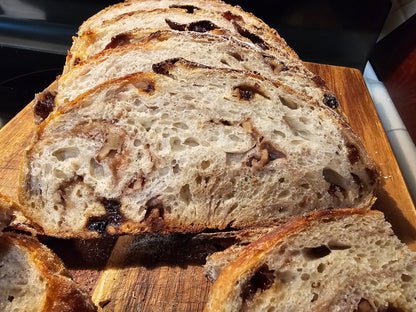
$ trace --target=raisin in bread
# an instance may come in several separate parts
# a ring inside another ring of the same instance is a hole
[[[270,232],[245,248],[236,259],[225,267],[211,288],[205,311],[343,311],[416,311],[416,268],[415,253],[411,252],[394,234],[389,224],[385,221],[382,213],[369,210],[345,209],[313,212],[306,216],[294,218],[286,224]]]
[[[251,73],[234,70],[215,69],[179,60],[172,60],[152,66],[156,73],[140,73],[104,83],[71,103],[56,111],[40,125],[33,143],[27,152],[20,183],[20,201],[26,208],[25,214],[49,235],[60,236],[96,237],[106,233],[175,232],[195,232],[208,228],[243,228],[277,224],[293,216],[315,209],[350,207],[367,207],[373,203],[378,172],[359,139],[339,116],[325,106],[309,99],[286,86]]]
[[[38,241],[36,238],[21,234],[6,232],[0,238],[0,310],[6,312],[15,312],[19,311],[34,312],[43,312],[98,311],[86,292],[72,280],[69,272],[64,266],[60,259],[49,249]]]
[[[142,37],[135,32],[124,35],[124,40],[119,47],[104,51],[80,64],[59,79],[57,92],[55,99],[55,105],[60,106],[73,100],[81,94],[108,80],[119,78],[132,73],[152,71],[152,65],[173,57],[186,59],[190,61],[214,67],[221,67],[246,70],[256,72],[268,78],[277,80],[300,92],[310,96],[318,102],[326,96],[321,88],[312,88],[309,84],[309,77],[300,73],[293,74],[297,70],[290,65],[286,66],[273,56],[257,48],[252,44],[244,42],[234,37],[229,32],[219,35],[206,33],[166,31],[157,31],[148,36]]]

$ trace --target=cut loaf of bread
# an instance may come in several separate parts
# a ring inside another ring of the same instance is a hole
[[[38,241],[36,238],[21,234],[6,232],[0,238],[0,310],[4,312],[74,312],[72,311],[82,312],[97,311],[88,294],[73,281],[69,272],[64,266],[60,259],[49,249]]]
[[[285,84],[299,92],[307,95],[317,101],[321,101],[327,96],[333,95],[329,90],[325,93],[323,89],[311,84],[310,77],[300,73],[290,66],[286,66],[273,56],[259,49],[253,44],[244,42],[232,36],[230,32],[215,35],[207,33],[187,32],[182,32],[170,30],[152,32],[152,34],[143,38],[134,32],[124,34],[123,41],[119,43],[119,47],[113,46],[113,49],[106,50],[80,64],[59,79],[57,94],[55,98],[55,105],[60,106],[73,100],[81,94],[106,81],[138,72],[147,72],[152,71],[152,65],[170,58],[183,58],[190,61],[213,67],[221,67],[246,70],[258,73],[269,79],[273,79]]]
[[[20,183],[20,200],[26,208],[25,214],[42,228],[45,234],[59,236],[96,237],[105,233],[176,232],[195,232],[208,228],[223,229],[227,227],[244,228],[277,224],[293,216],[315,209],[350,207],[367,207],[372,204],[378,174],[374,164],[365,151],[359,139],[339,116],[322,104],[313,101],[283,85],[252,73],[234,70],[215,69],[179,60],[171,60],[153,66],[155,73],[140,73],[104,83],[56,111],[39,127],[36,138],[27,152]]]
[[[80,26],[77,37],[73,38],[74,42],[69,52],[63,73],[68,72],[74,65],[97,53],[105,48],[107,44],[111,42],[111,38],[133,29],[148,28],[155,28],[185,30],[204,32],[220,28],[229,30],[248,39],[265,50],[272,49],[289,63],[293,62],[298,63],[299,59],[295,52],[291,49],[275,30],[253,15],[244,11],[240,8],[229,5],[221,1],[194,1],[195,7],[190,1],[187,3],[167,0],[169,1],[135,1],[113,5],[96,14]]]
[[[298,217],[268,233],[249,245],[229,264],[224,268],[211,288],[205,312],[231,311],[326,311],[340,312],[395,311],[416,311],[416,266],[415,253],[411,252],[394,234],[389,224],[385,221],[382,213],[368,210],[346,209],[313,212],[303,217]]]

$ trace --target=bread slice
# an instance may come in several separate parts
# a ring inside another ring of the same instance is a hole
[[[71,279],[71,275],[57,256],[35,238],[26,235],[7,232],[0,237],[0,310],[4,312],[14,312],[18,311],[33,312],[44,312],[97,311],[87,293],[83,290]]]
[[[385,221],[382,213],[368,210],[346,209],[319,211],[313,212],[306,216],[295,218],[286,224],[263,236],[245,248],[234,261],[225,267],[211,288],[205,311],[343,311],[416,311],[416,268],[415,253],[410,251],[394,234],[389,224]]]
[[[132,73],[152,71],[152,65],[170,58],[179,58],[213,67],[247,70],[258,73],[270,79],[275,79],[297,91],[309,96],[320,102],[330,91],[325,94],[323,89],[311,83],[310,77],[298,72],[290,65],[286,65],[275,57],[249,43],[241,41],[228,32],[218,35],[206,33],[188,32],[182,32],[170,30],[164,31],[155,31],[150,35],[143,38],[136,31],[124,35],[124,39],[120,44],[123,46],[104,51],[80,64],[59,79],[55,105],[60,106],[73,100],[81,94],[108,80],[122,77]]]
[[[105,233],[176,232],[197,232],[206,228],[223,229],[227,227],[245,228],[279,223],[293,216],[315,209],[349,207],[367,207],[372,204],[377,183],[377,169],[365,151],[359,139],[342,119],[324,105],[311,101],[286,86],[251,73],[241,71],[215,69],[179,60],[172,60],[153,66],[155,73],[139,73],[105,83],[57,111],[39,127],[36,138],[27,152],[20,183],[20,201],[26,208],[25,214],[49,235],[60,236],[96,237]]]
[[[19,220],[19,205],[12,199],[0,194],[0,311],[7,312],[23,311],[28,312],[44,312],[97,311],[88,294],[73,281],[69,272],[61,261],[54,253],[35,238],[27,235],[10,232],[2,232],[3,228],[9,226],[16,214]]]
[[[203,32],[218,28],[228,29],[252,41],[263,49],[276,49],[283,58],[295,62],[299,61],[296,54],[279,35],[276,30],[269,27],[262,21],[253,15],[244,11],[238,6],[234,7],[223,2],[214,0],[194,1],[167,1],[133,1],[114,5],[103,10],[86,21],[79,29],[78,36],[74,38],[74,43],[69,53],[64,71],[65,73],[76,64],[92,55],[91,49],[87,54],[85,48],[93,42],[95,47],[95,53],[102,50],[109,42],[111,38],[132,29],[139,28],[151,28],[166,27],[185,30],[183,26],[188,30]]]

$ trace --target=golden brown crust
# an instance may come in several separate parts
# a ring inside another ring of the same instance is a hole
[[[86,292],[79,287],[71,278],[71,274],[65,267],[61,260],[50,250],[36,239],[29,236],[9,232],[4,234],[1,240],[6,240],[8,243],[16,245],[20,248],[26,250],[33,264],[47,283],[47,290],[46,299],[43,306],[40,307],[40,311],[48,312],[55,311],[59,312],[74,311],[98,311]]]

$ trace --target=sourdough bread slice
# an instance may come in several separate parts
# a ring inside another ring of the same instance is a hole
[[[283,62],[252,44],[239,40],[229,32],[225,32],[221,35],[215,35],[207,33],[183,32],[168,30],[164,31],[157,31],[143,38],[135,32],[124,34],[124,38],[119,47],[104,51],[80,64],[59,79],[55,105],[60,106],[73,100],[81,94],[108,80],[119,78],[132,73],[152,71],[152,65],[170,58],[183,58],[190,61],[213,67],[247,70],[258,73],[268,78],[277,80],[295,90],[311,97],[319,102],[332,92],[324,93],[323,89],[311,84],[310,77],[298,72],[290,65],[286,66]]]
[[[215,69],[179,60],[171,60],[152,66],[156,73],[140,73],[107,82],[57,110],[39,127],[36,138],[27,152],[20,183],[20,201],[26,209],[25,213],[49,235],[62,236],[96,237],[104,233],[179,232],[195,232],[208,228],[223,229],[227,227],[244,228],[276,224],[293,216],[315,209],[349,207],[367,207],[374,201],[374,189],[377,183],[377,169],[365,151],[359,139],[339,116],[325,106],[312,101],[286,86],[251,73],[234,70]]]
[[[69,272],[64,266],[60,259],[50,250],[33,237],[10,232],[6,232],[0,238],[0,310],[4,312],[15,312],[19,311],[32,312],[46,312],[97,311],[88,294],[73,281]]]
[[[416,266],[415,253],[410,251],[394,234],[390,225],[384,219],[382,213],[368,210],[346,209],[313,212],[306,216],[294,218],[286,224],[270,232],[245,248],[236,259],[225,267],[211,288],[205,311],[351,311],[416,311]]]

